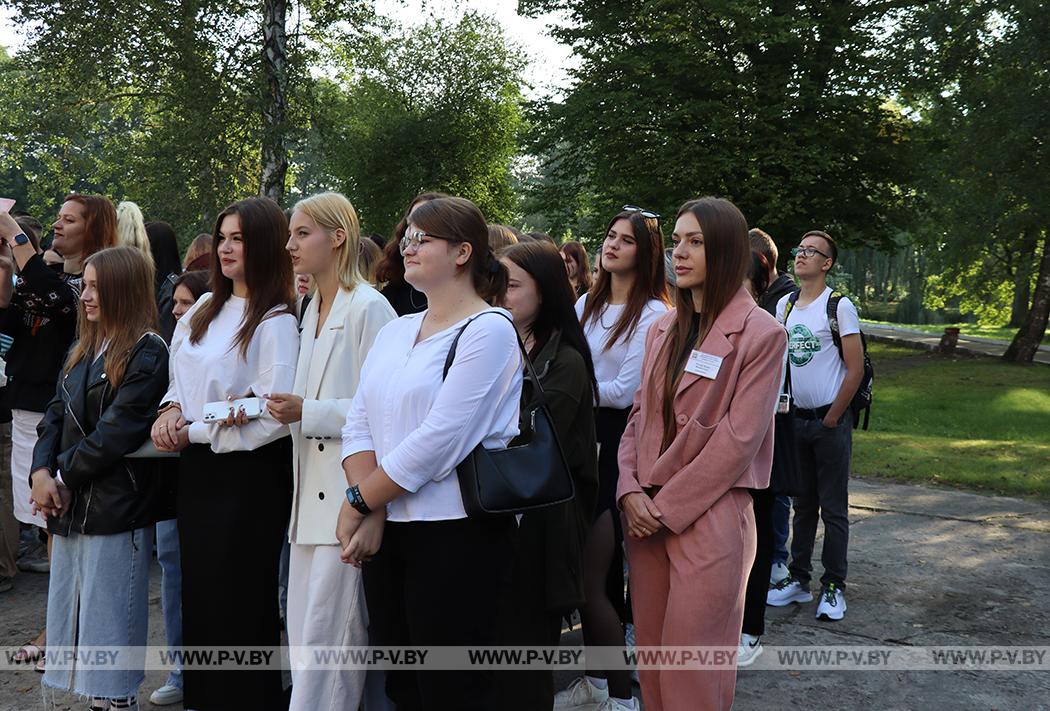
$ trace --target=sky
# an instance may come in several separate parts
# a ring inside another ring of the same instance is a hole
[[[530,88],[524,93],[529,99],[551,95],[558,95],[568,84],[567,70],[575,65],[570,50],[553,39],[547,31],[548,25],[561,19],[556,15],[527,18],[516,14],[517,0],[376,0],[379,12],[409,25],[421,23],[430,15],[453,19],[467,10],[474,10],[493,16],[502,24],[511,40],[525,50],[530,62],[524,77]],[[13,53],[22,45],[12,19],[13,13],[8,9],[0,7],[0,43]]]

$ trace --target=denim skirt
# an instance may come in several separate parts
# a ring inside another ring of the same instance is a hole
[[[62,648],[77,649],[96,647],[143,647],[147,644],[149,573],[154,535],[153,525],[131,531],[106,535],[86,535],[71,532],[68,536],[54,535],[47,609],[47,646],[49,654]],[[68,690],[84,696],[119,698],[136,695],[145,675],[139,658],[144,662],[144,650],[127,650],[121,653],[119,666],[85,665],[80,660],[53,664],[49,662],[41,684],[46,688]]]

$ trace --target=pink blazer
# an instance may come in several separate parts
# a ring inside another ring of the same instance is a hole
[[[626,494],[652,487],[661,487],[653,500],[662,515],[661,521],[674,533],[682,533],[733,487],[764,489],[769,484],[773,446],[773,421],[787,345],[785,328],[755,303],[743,286],[715,321],[699,350],[724,358],[714,380],[685,372],[675,396],[674,406],[677,434],[665,452],[659,453],[663,438],[662,398],[665,365],[660,355],[676,314],[669,312],[652,325],[647,335],[642,379],[618,453],[619,471],[617,502]]]

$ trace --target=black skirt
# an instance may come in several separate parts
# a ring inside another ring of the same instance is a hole
[[[630,416],[630,409],[596,408],[595,413],[596,438],[600,445],[598,465],[599,481],[598,503],[596,511],[596,518],[606,511],[610,512],[614,535],[613,553],[606,579],[606,592],[622,622],[631,622],[631,612],[625,598],[625,582],[623,568],[623,534],[622,523],[615,496],[619,476],[618,459],[619,446]]]
[[[186,647],[267,647],[278,649],[281,641],[278,601],[278,568],[290,510],[292,490],[291,439],[286,437],[250,452],[213,453],[208,445],[191,445],[180,455],[180,478],[177,504],[182,573],[183,642]],[[286,708],[279,668],[259,670],[184,670],[184,707],[204,711]],[[274,654],[272,661],[276,665],[280,655]]]

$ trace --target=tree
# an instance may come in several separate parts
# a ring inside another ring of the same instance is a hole
[[[848,242],[889,242],[906,163],[896,158],[910,124],[884,97],[879,37],[892,2],[751,0],[641,0],[634,2],[527,0],[520,4],[529,12],[563,10],[570,20],[556,35],[572,45],[581,62],[565,99],[540,106],[535,149],[541,157],[543,175],[536,180],[526,211],[537,212],[554,204],[550,220],[589,230],[625,202],[640,204],[670,215],[683,200],[702,194],[724,195],[740,205],[752,224],[765,228],[786,247],[808,229],[825,227]]]
[[[340,43],[336,53],[341,72],[335,80],[319,80],[315,85],[303,154],[297,193],[336,187],[351,196],[368,229],[386,232],[398,221],[406,204],[421,190],[440,190],[472,199],[492,222],[511,219],[518,203],[512,189],[512,163],[518,151],[518,137],[522,124],[520,88],[524,57],[507,43],[501,27],[494,20],[475,13],[467,13],[455,23],[434,18],[413,30],[391,25],[383,33],[364,39],[352,48]]]
[[[937,205],[943,229],[936,243],[943,262],[973,276],[960,287],[974,293],[1000,290],[1004,313],[1013,310],[1013,323],[1021,310],[1028,311],[1006,358],[1028,363],[1045,331],[1050,303],[1045,285],[1050,276],[1047,254],[1047,228],[1050,223],[1050,176],[1048,172],[1050,117],[1044,109],[1050,102],[1050,52],[1044,40],[1050,29],[1050,16],[1040,0],[991,1],[953,0],[918,7],[904,15],[899,38],[908,101],[924,114],[931,148],[925,182],[930,204]],[[1032,282],[1038,253],[1041,257],[1030,309],[1024,308]]]

